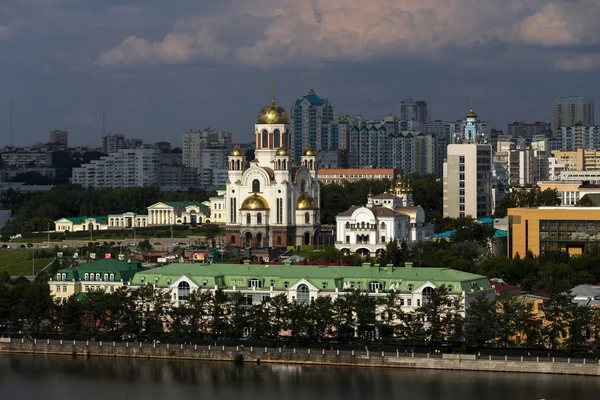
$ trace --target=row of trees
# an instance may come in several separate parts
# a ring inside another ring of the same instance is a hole
[[[358,290],[334,299],[327,297],[318,297],[308,302],[288,302],[286,295],[278,295],[249,305],[248,298],[240,293],[226,293],[222,291],[195,291],[183,294],[187,300],[174,306],[169,293],[149,285],[133,290],[123,287],[109,293],[98,291],[70,297],[61,303],[52,301],[47,283],[19,280],[11,287],[0,285],[0,323],[13,332],[101,335],[108,335],[126,332],[156,338],[167,336],[187,339],[239,339],[246,336],[253,339],[280,340],[282,332],[296,341],[317,342],[331,339],[340,343],[372,341],[376,338],[411,346],[451,343],[455,348],[466,345],[479,347],[494,346],[503,348],[516,347],[579,350],[585,347],[589,337],[597,337],[600,332],[600,310],[573,304],[571,297],[565,294],[552,295],[544,304],[543,319],[536,316],[530,306],[518,297],[501,297],[497,302],[485,296],[478,296],[470,303],[467,318],[463,318],[463,298],[450,295],[445,287],[436,288],[413,312],[406,312],[401,305],[398,293],[392,292],[380,297],[370,296]]]

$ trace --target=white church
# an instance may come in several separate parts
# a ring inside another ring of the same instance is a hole
[[[289,120],[286,111],[275,103],[274,93],[272,93],[271,102],[260,111],[255,128],[255,159],[250,161],[247,166],[244,152],[236,145],[228,159],[228,180],[225,189],[222,193],[222,212],[225,222],[226,242],[234,246],[254,248],[267,247],[284,247],[290,245],[309,245],[317,243],[320,232],[320,189],[317,177],[318,171],[317,166],[316,151],[310,148],[305,149],[299,163],[295,165],[291,160],[289,148],[291,141]]]
[[[399,181],[386,192],[375,196],[369,194],[366,206],[354,206],[336,216],[336,239],[335,248],[352,253],[356,252],[362,255],[376,256],[378,250],[384,249],[389,241],[395,240],[399,243],[405,241],[409,247],[413,244],[424,239],[426,235],[425,228],[425,213],[421,206],[415,205],[412,198],[412,191],[408,182]]]

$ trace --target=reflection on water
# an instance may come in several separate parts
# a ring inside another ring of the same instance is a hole
[[[600,388],[600,379],[595,377],[560,376],[552,375],[489,373],[342,367],[254,364],[237,366],[232,363],[218,362],[125,359],[93,357],[89,359],[53,356],[0,355],[0,386],[3,399],[80,399],[138,399],[189,399],[194,398],[228,400],[259,397],[263,400],[300,399],[304,400],[329,399],[367,399],[374,400],[396,398],[421,400],[428,399],[468,400],[473,399],[504,400],[557,399],[595,399]]]

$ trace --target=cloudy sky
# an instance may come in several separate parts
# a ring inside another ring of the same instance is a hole
[[[151,142],[165,140],[180,144],[183,131],[211,126],[232,131],[242,142],[250,139],[257,112],[270,100],[269,81],[277,81],[277,102],[288,109],[295,99],[314,88],[320,96],[329,98],[336,114],[360,114],[375,119],[387,113],[399,113],[401,98],[425,99],[435,119],[461,119],[472,101],[480,116],[502,130],[512,120],[550,120],[552,101],[556,96],[581,95],[593,98],[600,92],[600,0],[94,0],[0,0],[0,144],[9,144],[8,102],[13,99],[14,145],[23,145],[46,139],[50,129],[69,129],[71,144],[99,145],[102,128],[102,110],[107,112],[107,129]]]

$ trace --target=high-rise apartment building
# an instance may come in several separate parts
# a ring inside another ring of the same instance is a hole
[[[333,115],[333,108],[329,103],[329,101],[318,96],[315,91],[311,89],[307,95],[297,99],[295,104],[291,108],[291,125],[292,141],[291,148],[293,160],[300,161],[304,149],[309,147],[318,151],[325,150],[339,150],[339,137],[337,133],[337,125],[334,120]]]
[[[561,150],[572,151],[579,149],[597,149],[600,145],[600,126],[586,126],[581,123],[575,123],[574,125],[558,127],[555,137],[561,141]]]
[[[427,103],[424,101],[416,101],[412,99],[406,99],[401,101],[401,121],[414,121],[420,123],[422,127],[428,122],[428,118]]]
[[[61,147],[66,148],[68,145],[68,131],[58,130],[53,130],[49,132],[49,144],[54,147]]]
[[[485,136],[477,128],[477,114],[471,109],[466,116],[466,122],[463,134],[455,138],[454,143],[447,146],[447,159],[443,166],[443,216],[452,218],[471,216],[475,218],[488,217],[492,215],[493,198],[492,193],[492,146],[485,143]]]
[[[520,122],[515,122],[508,124],[508,128],[507,135],[511,137],[532,137],[536,135],[545,135],[550,136],[552,133],[552,128],[551,123],[547,122],[536,122],[532,123]]]
[[[203,158],[207,157],[213,159],[220,159],[221,163],[215,164],[214,168],[227,168],[227,157],[232,147],[232,133],[224,131],[218,131],[212,128],[207,128],[201,131],[189,130],[191,131],[183,134],[182,157],[184,166],[189,167],[201,168],[205,165],[210,164],[210,162],[204,162]]]
[[[156,149],[122,149],[107,156],[103,156],[100,160],[95,160],[80,167],[73,168],[72,177],[72,183],[81,185],[85,187],[104,188],[155,186],[159,185],[160,150]]]
[[[594,101],[582,97],[563,97],[555,99],[553,106],[553,113],[552,128],[554,135],[557,135],[559,127],[568,127],[580,123],[586,126],[592,126],[595,124],[594,119]]]
[[[123,134],[114,134],[110,133],[102,137],[102,148],[104,153],[109,154],[116,153],[120,150],[125,148],[125,138]]]

